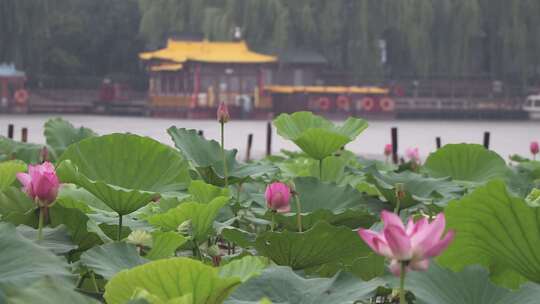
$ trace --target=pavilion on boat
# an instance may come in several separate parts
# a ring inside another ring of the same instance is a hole
[[[149,75],[149,98],[153,114],[164,115],[185,113],[194,116],[208,116],[217,106],[222,101],[228,104],[232,112],[264,107],[260,98],[264,82],[264,76],[267,72],[277,61],[276,57],[262,54],[251,51],[244,41],[224,42],[194,41],[185,41],[169,39],[165,48],[156,51],[141,53],[140,57],[146,64]]]
[[[26,105],[28,98],[28,93],[25,89],[26,75],[25,73],[16,69],[14,64],[0,63],[0,109],[4,109],[17,107],[21,107]]]

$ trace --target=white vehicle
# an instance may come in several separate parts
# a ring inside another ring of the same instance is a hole
[[[532,95],[528,96],[523,107],[523,110],[529,113],[529,118],[535,120],[540,120],[540,94],[536,95]]]

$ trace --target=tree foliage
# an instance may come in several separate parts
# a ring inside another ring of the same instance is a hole
[[[365,78],[397,78],[405,76],[439,76],[456,77],[480,75],[497,79],[525,80],[538,77],[540,62],[540,20],[537,16],[540,11],[540,3],[536,0],[399,0],[335,0],[331,1],[321,0],[128,0],[124,1],[102,0],[3,0],[0,5],[0,61],[13,61],[25,69],[44,73],[100,75],[115,72],[131,73],[138,70],[137,53],[147,48],[161,47],[168,36],[175,33],[200,33],[209,40],[231,40],[236,25],[242,29],[244,37],[255,51],[276,51],[293,48],[310,49],[325,55],[332,68]],[[386,64],[381,62],[380,40],[386,41]]]

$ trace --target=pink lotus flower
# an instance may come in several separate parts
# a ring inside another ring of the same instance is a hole
[[[393,152],[393,148],[392,144],[386,144],[384,148],[384,155],[386,156],[390,156],[392,153]]]
[[[406,151],[406,157],[411,161],[416,163],[420,163],[420,156],[419,149],[417,148],[408,148]]]
[[[289,187],[285,184],[281,182],[275,182],[267,186],[265,193],[265,197],[267,204],[268,208],[281,213],[288,212],[290,211],[290,204],[291,192]]]
[[[223,102],[221,102],[218,107],[217,112],[217,118],[220,123],[227,123],[230,119],[230,117],[227,105]]]
[[[396,276],[400,276],[400,266],[401,262],[406,262],[408,272],[413,270],[424,271],[428,269],[430,258],[437,256],[444,251],[453,239],[454,235],[454,231],[448,231],[443,238],[445,227],[445,218],[442,212],[429,224],[427,218],[423,218],[415,223],[410,218],[406,227],[405,227],[398,215],[383,210],[381,217],[384,223],[384,229],[380,232],[375,232],[365,229],[360,229],[358,232],[360,236],[376,253],[385,257],[391,259],[390,270]]]
[[[31,198],[34,200],[38,200],[42,203],[48,205],[56,200],[57,195],[60,184],[53,165],[49,162],[46,162],[40,165],[28,165],[28,173],[18,173],[17,178],[23,186],[22,190]]]
[[[530,144],[530,148],[531,154],[535,155],[534,156],[540,152],[540,147],[538,142],[536,141],[532,141]]]

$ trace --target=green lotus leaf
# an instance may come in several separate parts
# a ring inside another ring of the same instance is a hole
[[[491,181],[458,201],[451,202],[446,209],[447,227],[456,231],[455,239],[439,259],[440,263],[444,266],[450,267],[455,271],[461,271],[466,265],[480,264],[491,269],[494,282],[516,288],[521,280],[506,281],[503,276],[508,276],[513,272],[533,282],[540,283],[540,228],[540,208],[529,207],[524,200],[510,195],[503,181]]]
[[[162,193],[177,191],[185,188],[189,182],[187,163],[177,151],[152,139],[128,134],[113,134],[104,136],[88,138],[72,145],[64,152],[57,170],[62,182],[73,183],[84,188],[102,201],[120,215],[125,215],[137,210],[158,197]]]
[[[80,259],[81,263],[98,274],[102,276],[107,280],[109,280],[115,275],[123,270],[130,269],[148,262],[146,259],[141,257],[134,245],[121,242],[114,242],[95,247],[83,253]]]
[[[224,185],[224,164],[222,154],[221,145],[217,142],[213,140],[207,140],[203,137],[197,134],[197,130],[190,130],[182,128],[171,127],[167,131],[177,147],[182,153],[195,167],[207,183],[220,186]],[[242,181],[248,178],[253,178],[276,171],[276,167],[269,164],[264,165],[255,163],[249,164],[241,164],[236,161],[237,149],[232,150],[225,150],[225,157],[228,171],[229,183],[234,183]]]
[[[525,199],[525,201],[529,206],[534,207],[540,207],[540,189],[535,188],[529,193]]]
[[[187,294],[183,296],[170,299],[166,300],[167,301],[162,300],[157,296],[150,294],[147,290],[140,288],[135,290],[133,295],[131,299],[127,304],[193,304],[193,294]]]
[[[516,303],[525,304],[537,304],[540,297],[540,285],[528,284],[516,291],[511,290],[497,286],[489,281],[489,276],[487,271],[479,265],[472,265],[465,268],[460,272],[453,272],[440,266],[432,262],[427,272],[412,272],[407,275],[405,288],[414,293],[416,299],[415,303],[422,304],[457,304],[512,304]],[[397,281],[395,286],[398,286]]]
[[[36,144],[19,142],[2,136],[0,136],[0,161],[7,160],[15,159],[20,160],[28,164],[33,164],[41,162],[41,152],[44,146]]]
[[[88,227],[88,223],[91,221],[85,212],[74,206],[69,206],[63,200],[57,202],[51,209],[49,214],[50,216],[50,221],[52,226],[65,225],[71,236],[72,241],[77,244],[78,244],[79,250],[84,251],[102,243],[99,235],[91,231]]]
[[[361,303],[358,301],[369,299],[374,293],[378,286],[383,284],[382,280],[377,279],[367,282],[362,281],[352,275],[345,273],[340,273],[331,278],[315,278],[305,279],[294,272],[288,267],[276,266],[267,269],[259,276],[251,279],[247,282],[241,285],[225,302],[225,304],[259,304],[261,300],[265,298],[273,303],[286,304],[348,304]]]
[[[354,260],[350,267],[349,272],[361,278],[362,280],[367,281],[375,278],[384,275],[385,267],[385,259],[384,257],[374,253],[367,256],[358,258]]]
[[[474,144],[449,144],[431,154],[426,161],[423,168],[430,175],[434,177],[450,177],[454,180],[477,183],[484,183],[490,180],[504,177],[508,170],[505,161],[499,155],[492,151],[485,149],[482,145]]]
[[[61,156],[68,146],[89,137],[98,136],[92,130],[84,127],[76,128],[69,122],[60,118],[54,118],[47,121],[44,126],[44,134],[48,146],[52,148],[53,152],[57,158]]]
[[[397,200],[396,201],[395,185],[399,183],[404,184],[405,196],[400,202],[400,208],[402,209],[411,207],[421,203],[430,203],[445,204],[449,201],[455,198],[463,192],[462,188],[454,182],[450,181],[448,177],[440,178],[434,178],[408,171],[398,173],[390,172],[384,173],[377,171],[373,166],[363,169],[366,174],[367,181],[375,185],[379,191],[392,206],[396,206]]]
[[[51,304],[71,304],[75,303],[80,304],[98,304],[101,302],[85,296],[75,291],[63,282],[49,278],[45,278],[33,283],[27,287],[18,289],[12,295],[7,298],[6,302],[10,304],[26,304],[30,303]]]
[[[257,235],[255,233],[251,233],[234,227],[228,227],[222,230],[222,236],[227,240],[236,244],[241,247],[246,248],[254,246]]]
[[[38,221],[38,216],[35,211],[36,205],[27,195],[18,188],[12,187],[7,187],[4,191],[0,191],[0,213],[2,216],[2,220],[6,222],[10,222],[16,225],[22,224],[33,227],[37,227]]]
[[[83,188],[78,187],[72,184],[62,184],[59,191],[57,199],[57,203],[61,203],[63,206],[71,208],[77,208],[86,213],[93,213],[102,211],[109,212],[115,212],[110,208],[105,203],[89,192]]]
[[[178,226],[186,221],[191,220],[193,237],[198,241],[202,241],[206,240],[208,235],[211,231],[214,221],[220,209],[228,203],[229,199],[228,197],[217,197],[209,203],[205,204],[190,202],[180,204],[179,206],[164,213],[155,215],[147,218],[148,222],[165,230],[173,231],[177,230]]]
[[[298,157],[290,159],[279,164],[281,170],[284,177],[292,178],[297,177],[305,177],[309,176],[316,177],[320,177],[320,163],[312,158],[302,157]],[[339,156],[329,156],[323,160],[323,174],[322,179],[323,181],[338,182],[344,178],[344,174],[345,168],[348,162],[346,158]]]
[[[247,256],[233,261],[227,264],[220,267],[219,274],[220,276],[225,278],[230,277],[238,277],[244,282],[255,276],[257,276],[268,266],[269,262],[266,258],[255,256]]]
[[[192,197],[193,202],[204,203],[202,204],[210,203],[214,199],[220,196],[230,197],[230,193],[229,189],[223,188],[218,187],[213,185],[207,184],[202,181],[198,180],[193,180],[188,188],[188,192]]]
[[[8,187],[13,184],[16,179],[16,174],[20,172],[25,172],[28,166],[24,162],[17,160],[12,161],[0,162],[0,191],[4,190]]]
[[[166,303],[168,300],[185,296],[189,294],[193,295],[193,304],[220,304],[241,282],[240,277],[221,277],[218,269],[188,258],[171,258],[151,262],[119,273],[110,280],[106,286],[104,297],[109,304],[122,304],[131,299],[137,289],[141,290],[145,290],[151,295]]]
[[[321,160],[329,156],[347,144],[353,141],[368,125],[365,120],[349,117],[342,126],[336,126],[331,122],[322,117],[309,112],[297,112],[290,115],[285,113],[280,115],[273,121],[279,135],[294,142],[297,146],[314,159]]]
[[[152,234],[152,248],[149,253],[145,257],[151,260],[155,260],[172,257],[175,253],[177,249],[188,241],[188,239],[178,233],[170,231],[168,232],[163,232],[157,231]]]
[[[524,197],[528,195],[535,188],[540,188],[540,161],[526,161],[520,163],[516,166],[512,166],[509,171],[507,175],[505,180],[509,189],[517,196]]]
[[[348,185],[343,186],[339,186],[334,183],[322,182],[318,179],[313,177],[298,177],[294,181],[296,191],[299,195],[302,215],[302,225],[304,230],[308,229],[320,221],[325,221],[332,224],[339,225],[344,225],[354,229],[361,227],[369,227],[378,220],[373,214],[379,212],[375,205],[369,202],[367,197]],[[276,214],[276,221],[289,229],[297,230],[296,215],[297,206],[291,199],[291,213],[287,214]],[[270,220],[270,213],[265,217]]]
[[[310,229],[302,233],[285,231],[281,232],[265,232],[257,236],[255,248],[260,255],[268,257],[277,264],[289,266],[296,270],[320,266],[324,264],[347,260],[352,260],[362,256],[366,256],[371,253],[370,249],[363,243],[355,231],[345,227],[336,227],[324,222],[319,222]]]
[[[17,231],[23,236],[28,239],[34,241],[35,244],[54,253],[59,255],[64,254],[68,252],[77,248],[77,246],[72,241],[67,228],[65,226],[61,225],[54,228],[45,227],[42,232],[44,237],[40,240],[38,240],[38,230],[28,226],[21,225],[17,227]]]
[[[61,258],[56,256],[52,253],[20,235],[12,224],[6,223],[0,223],[0,246],[1,250],[0,259],[0,290],[4,293],[12,289],[26,287],[40,279],[47,277],[58,279],[66,284],[71,278],[67,263]]]

